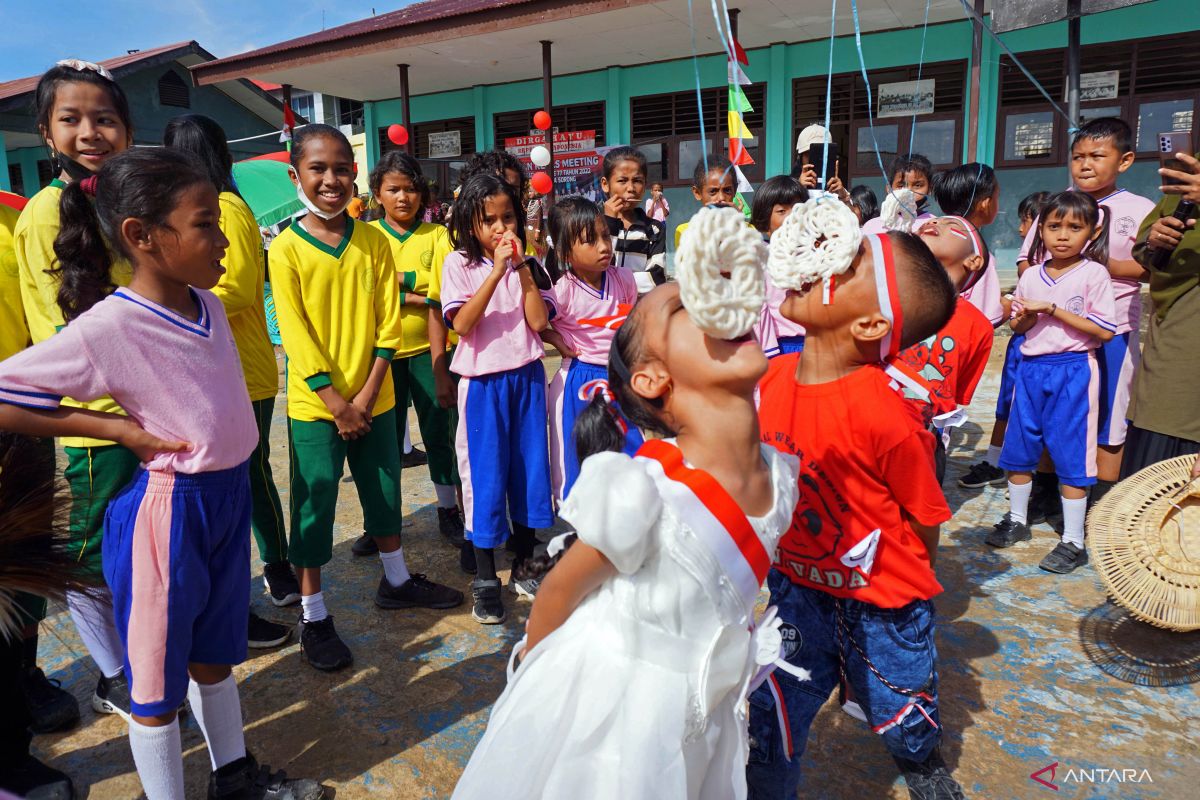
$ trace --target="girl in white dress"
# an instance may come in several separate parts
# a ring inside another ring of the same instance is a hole
[[[570,798],[574,800],[732,800],[745,797],[746,726],[744,706],[753,679],[778,657],[779,637],[774,625],[754,626],[754,605],[780,536],[790,524],[797,487],[795,459],[760,442],[753,393],[768,363],[752,335],[726,341],[702,334],[683,307],[675,283],[656,288],[639,302],[615,338],[609,362],[610,388],[601,382],[574,430],[580,458],[592,452],[560,514],[575,527],[578,538],[544,579],[510,666],[508,686],[493,708],[488,727],[454,793],[453,798]],[[621,416],[607,402],[614,397],[624,415],[652,437],[634,458],[622,454]]]

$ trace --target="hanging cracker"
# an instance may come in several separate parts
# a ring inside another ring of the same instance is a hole
[[[861,244],[862,232],[855,214],[845,204],[829,197],[820,197],[795,205],[780,227],[771,235],[767,268],[773,282],[781,288],[797,290],[821,281],[824,285],[824,302],[831,302],[834,279],[849,268]]]
[[[707,334],[716,338],[733,339],[748,334],[759,319],[765,297],[763,273],[763,250],[760,235],[746,224],[744,216],[733,207],[715,208],[705,207],[693,216],[681,239],[675,258],[675,270],[682,302],[695,324]]]

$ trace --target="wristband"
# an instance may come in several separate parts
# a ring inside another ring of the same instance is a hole
[[[535,262],[534,257],[527,257],[521,261],[513,263],[511,268],[513,271],[517,271],[521,269],[531,267],[531,262]]]
[[[1057,304],[1052,303],[1050,309],[1048,313],[1051,318],[1053,318],[1057,309]]]

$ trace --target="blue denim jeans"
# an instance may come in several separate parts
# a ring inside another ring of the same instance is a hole
[[[811,671],[811,680],[800,682],[780,669],[751,696],[749,727],[751,750],[747,773],[750,800],[794,799],[800,778],[800,763],[812,721],[833,690],[840,687],[846,698],[855,700],[892,755],[918,762],[925,760],[940,741],[941,732],[937,706],[936,648],[934,642],[934,611],[931,601],[917,600],[900,609],[884,609],[857,601],[840,598],[793,583],[784,574],[772,569],[767,579],[771,600],[783,622],[784,654],[789,663]],[[916,697],[893,690],[871,670],[860,649],[884,678],[895,687],[919,693]],[[783,714],[778,713],[771,684],[777,687],[784,704]],[[838,636],[838,608],[848,631]],[[845,685],[841,676],[841,658],[845,664]]]

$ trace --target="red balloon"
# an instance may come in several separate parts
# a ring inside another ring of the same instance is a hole
[[[539,171],[533,174],[531,178],[531,185],[534,190],[540,194],[549,194],[553,188],[553,181],[547,173]]]
[[[544,110],[540,110],[535,113],[533,118],[534,126],[537,130],[550,130],[552,124],[552,120],[550,114]]]
[[[390,141],[398,146],[403,146],[409,141],[409,134],[404,126],[397,124],[391,124],[387,130],[387,136]]]

